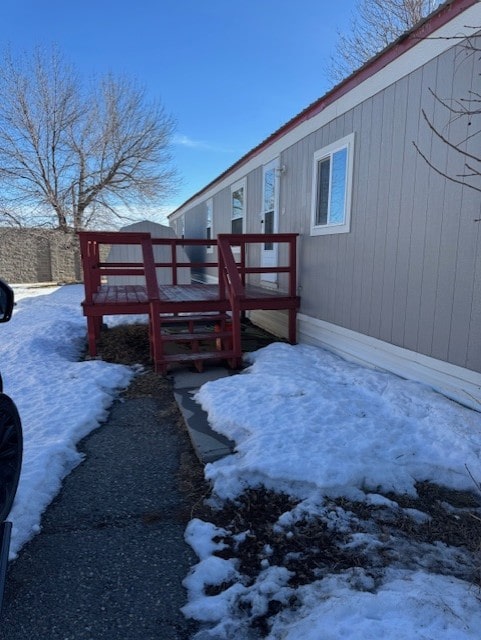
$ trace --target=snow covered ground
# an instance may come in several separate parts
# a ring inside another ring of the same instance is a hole
[[[391,491],[416,496],[416,482],[428,480],[457,489],[476,490],[476,481],[481,481],[481,415],[455,404],[423,386],[351,364],[318,348],[275,344],[250,355],[251,366],[244,374],[205,384],[196,398],[208,412],[212,427],[237,442],[236,453],[205,468],[218,503],[236,498],[251,486],[284,492],[296,499],[298,505],[282,514],[275,525],[276,536],[292,537],[300,520],[323,519],[329,531],[343,531],[346,548],[368,558],[384,554],[389,533],[349,529],[356,518],[347,509],[332,505],[340,497],[386,510],[398,508],[416,523],[430,519],[425,513],[399,507],[382,495]],[[183,612],[205,624],[197,638],[240,639],[258,637],[248,623],[249,616],[263,614],[274,600],[280,605],[270,618],[269,640],[338,640],[342,639],[437,640],[479,639],[481,626],[481,591],[466,577],[475,557],[440,543],[430,544],[404,541],[396,560],[378,564],[372,572],[365,565],[321,574],[311,583],[291,586],[289,569],[273,561],[272,549],[267,544],[257,579],[247,583],[235,558],[227,559],[214,554],[229,533],[196,518],[187,527],[186,538],[199,555],[199,562],[185,580],[189,598]],[[16,288],[18,304],[11,323],[0,326],[0,366],[6,391],[17,403],[24,427],[25,446],[22,476],[11,518],[13,523],[12,555],[40,529],[42,512],[60,489],[62,478],[82,460],[74,445],[103,421],[115,396],[134,376],[133,368],[96,361],[78,361],[85,344],[86,323],[79,308],[84,288],[75,285],[48,289]]]
[[[14,287],[17,304],[10,323],[0,325],[0,369],[4,383],[4,391],[14,399],[21,417],[24,435],[24,452],[22,472],[16,499],[10,515],[13,525],[11,548],[11,556],[16,555],[23,544],[40,530],[41,515],[60,489],[62,480],[82,459],[75,446],[77,442],[100,424],[108,414],[108,409],[120,389],[127,386],[133,374],[133,369],[96,360],[78,361],[85,347],[86,322],[81,313],[80,303],[83,298],[83,285],[71,285],[62,287]]]
[[[429,544],[393,537],[389,527],[368,529],[351,513],[332,501],[336,498],[364,502],[417,523],[429,520],[429,515],[412,509],[403,509],[380,494],[392,492],[416,496],[416,482],[428,481],[458,490],[477,491],[475,479],[481,481],[481,415],[452,402],[422,385],[349,363],[328,352],[308,346],[291,346],[277,343],[249,355],[251,366],[244,374],[206,383],[195,396],[207,412],[213,428],[236,442],[236,453],[206,466],[205,475],[210,479],[219,502],[234,499],[249,487],[262,486],[289,494],[301,501],[295,508],[282,514],[273,529],[276,535],[295,536],[296,523],[317,518],[333,534],[344,533],[340,551],[357,551],[360,566],[330,573],[318,570],[319,580],[295,587],[290,586],[291,572],[270,557],[279,557],[270,544],[261,554],[260,571],[254,582],[238,571],[240,557],[218,557],[212,553],[227,546],[229,532],[196,519],[190,523],[186,537],[201,559],[185,582],[191,598],[183,612],[207,624],[197,638],[249,638],[251,616],[263,616],[274,601],[276,605],[270,618],[269,640],[411,639],[464,639],[481,637],[481,591],[469,579],[481,565],[481,558],[440,543]],[[215,585],[224,585],[210,596],[205,591]]]

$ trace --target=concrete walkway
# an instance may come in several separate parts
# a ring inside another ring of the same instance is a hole
[[[173,377],[174,395],[185,422],[193,446],[199,460],[204,464],[214,461],[233,452],[235,444],[222,435],[215,432],[209,426],[207,415],[193,399],[195,392],[206,382],[232,375],[231,371],[222,367],[215,367],[207,369],[201,373],[179,370]]]
[[[185,619],[179,610],[185,603],[186,594],[182,586],[183,579],[197,559],[184,541],[185,526],[190,519],[192,506],[206,490],[202,485],[202,468],[194,454],[173,397],[171,383],[153,374],[146,374],[135,381],[125,396],[115,403],[107,423],[79,444],[87,459],[65,480],[61,493],[43,516],[41,533],[28,544],[9,568],[0,633],[1,640],[187,640],[195,630],[195,626]],[[182,490],[187,476],[193,490]]]

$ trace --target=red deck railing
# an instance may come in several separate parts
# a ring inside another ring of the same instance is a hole
[[[87,317],[90,354],[95,355],[103,315],[137,313],[149,314],[151,322],[153,314],[197,313],[214,309],[232,314],[233,350],[238,358],[241,353],[241,312],[257,309],[287,309],[289,316],[289,340],[295,342],[296,335],[296,314],[299,303],[296,278],[296,252],[297,234],[219,234],[218,239],[166,238],[152,238],[149,233],[125,232],[79,232],[84,274],[85,292],[84,313]],[[282,252],[287,263],[268,267],[249,264],[249,245],[264,243],[287,244],[287,251]],[[287,291],[274,291],[253,287],[249,282],[249,275],[264,273],[287,274]],[[209,268],[216,276],[218,286],[182,282],[180,269],[189,269],[191,275]],[[107,250],[117,245],[134,246],[141,257],[135,262],[106,259]],[[116,285],[116,276],[142,277],[143,285]],[[168,271],[162,280],[169,283],[159,286],[158,269]],[[207,247],[217,248],[217,255],[208,260]],[[160,261],[155,251],[156,247],[167,247]],[[189,260],[185,254],[179,255],[179,249],[190,250]],[[192,295],[183,293],[192,286]],[[195,257],[196,248],[203,254]],[[233,247],[239,247],[238,253],[234,254]],[[203,286],[207,297],[202,298]],[[107,245],[102,252],[101,245]]]
[[[278,233],[274,234],[218,234],[219,246],[221,242],[224,248],[224,253],[227,252],[227,247],[231,248],[235,246],[240,246],[240,260],[236,265],[239,272],[242,284],[246,285],[246,275],[250,274],[273,273],[277,274],[282,273],[288,273],[288,295],[294,297],[297,295],[297,242],[298,234],[292,233]],[[251,244],[264,244],[267,243],[288,244],[287,264],[268,267],[264,266],[256,267],[247,265],[246,255],[247,253],[247,246]],[[233,255],[231,250],[229,255]]]

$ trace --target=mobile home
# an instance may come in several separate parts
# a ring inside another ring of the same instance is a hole
[[[462,105],[463,98],[481,95],[480,55],[472,50],[481,45],[481,4],[475,0],[453,0],[442,5],[433,14],[275,132],[172,213],[169,221],[179,237],[215,238],[219,233],[298,233],[298,290],[300,301],[297,325],[298,341],[322,346],[349,358],[423,382],[472,407],[481,409],[481,250],[480,193],[480,174],[464,178],[466,158],[450,146],[453,141],[466,151],[480,158],[481,137],[467,118],[454,116],[447,106]],[[286,313],[272,311],[252,311],[252,321],[281,336],[286,332]],[[268,268],[281,260],[277,245],[265,242],[248,256],[248,260]],[[251,279],[265,288],[284,289],[283,274],[252,274]],[[207,268],[201,277],[208,283],[214,276]],[[216,252],[215,245],[205,251]]]

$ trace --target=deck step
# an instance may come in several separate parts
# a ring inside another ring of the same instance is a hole
[[[204,314],[196,314],[177,316],[161,316],[161,322],[166,325],[171,324],[185,323],[192,322],[201,322],[208,323],[220,321],[225,320],[229,320],[230,316],[226,314],[222,313],[206,313]]]
[[[192,352],[171,354],[164,354],[161,363],[155,363],[158,364],[164,364],[174,362],[192,362],[213,359],[232,359],[236,357],[234,351],[228,350],[230,351],[223,351],[201,352],[196,353]]]
[[[162,342],[184,342],[197,341],[216,340],[222,338],[227,338],[232,337],[232,331],[210,331],[212,332],[185,333],[187,332],[179,333],[174,333],[170,334],[164,333],[161,336]]]
[[[193,363],[198,370],[202,370],[204,362],[208,360],[227,360],[230,366],[235,367],[239,366],[240,360],[240,354],[235,355],[233,348],[233,333],[230,315],[218,309],[211,312],[196,312],[179,315],[159,314],[156,324],[158,333],[155,337],[153,349],[156,372],[166,372],[170,363]],[[176,353],[164,353],[167,344],[177,345],[183,345],[184,350]]]

